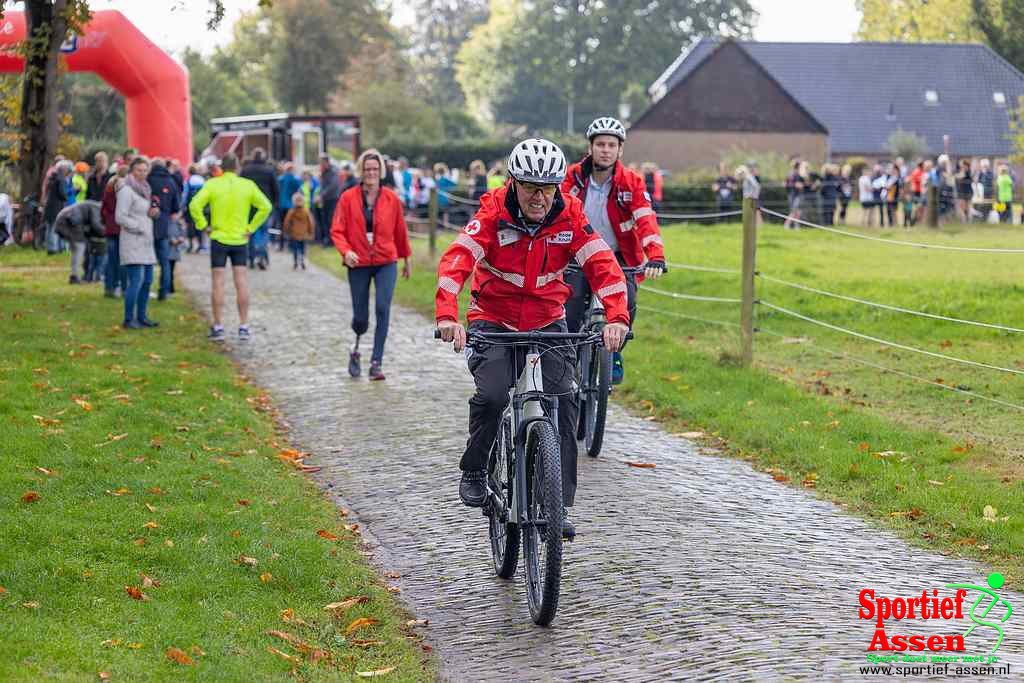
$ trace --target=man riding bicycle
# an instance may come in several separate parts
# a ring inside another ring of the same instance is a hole
[[[561,194],[577,197],[584,203],[584,210],[589,223],[611,248],[620,265],[630,268],[644,266],[643,276],[654,280],[667,270],[662,239],[643,176],[627,168],[620,163],[627,132],[621,122],[611,117],[598,117],[587,129],[588,154],[582,161],[572,165],[561,185]],[[566,319],[570,333],[579,331],[589,302],[591,290],[581,273],[568,273],[565,279],[574,292],[566,304]],[[626,277],[630,325],[636,319],[636,279],[630,274]],[[620,384],[623,378],[624,370],[621,353],[613,349],[612,384]]]
[[[625,340],[629,322],[624,275],[607,243],[588,224],[581,201],[558,191],[567,167],[563,152],[554,144],[544,139],[528,139],[515,146],[508,159],[509,183],[480,197],[480,209],[440,259],[435,305],[437,326],[444,341],[453,342],[457,353],[466,345],[467,332],[458,321],[458,294],[472,273],[469,331],[524,331],[567,332],[564,305],[571,291],[561,274],[573,258],[606,308],[608,324],[603,333],[604,345],[616,352]],[[476,391],[470,402],[469,440],[461,461],[460,497],[467,506],[481,507],[487,499],[487,462],[514,379],[514,359],[510,348],[493,344],[484,349],[467,351],[469,369],[474,376]],[[555,346],[545,353],[542,365],[544,392],[558,396],[558,417],[562,464],[563,504],[571,508],[575,497],[577,445],[574,433],[579,411],[573,384],[575,353],[571,345]],[[562,533],[571,538],[576,533],[566,518]]]

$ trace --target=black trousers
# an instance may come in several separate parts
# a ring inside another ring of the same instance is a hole
[[[566,321],[569,331],[574,333],[579,332],[586,314],[591,298],[592,291],[583,271],[566,272],[563,277],[565,282],[572,290],[570,297],[565,303]],[[636,321],[636,301],[637,285],[635,275],[626,274],[627,292],[627,303],[631,324]],[[621,266],[624,265],[620,254],[615,254]]]
[[[471,350],[468,359],[469,370],[473,374],[476,390],[469,402],[469,437],[460,464],[461,471],[486,470],[488,455],[497,436],[502,414],[509,401],[509,390],[518,380],[517,370],[525,365],[525,348],[513,350],[510,346],[489,345],[481,351]],[[557,344],[543,354],[542,359],[544,389],[546,393],[558,395],[558,426],[562,465],[563,503],[568,507],[573,505],[577,483],[577,453],[576,430],[579,408],[573,386],[575,359],[575,351],[572,345]],[[469,331],[508,332],[506,328],[490,322],[476,321],[469,324]],[[566,332],[565,321],[559,321],[541,329],[546,332]]]

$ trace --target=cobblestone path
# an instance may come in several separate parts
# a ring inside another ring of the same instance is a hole
[[[522,578],[507,583],[491,571],[486,521],[478,511],[463,507],[457,498],[458,460],[465,441],[471,380],[463,359],[432,338],[432,323],[416,313],[394,308],[384,366],[388,381],[350,380],[345,370],[350,339],[348,285],[322,270],[293,273],[288,256],[275,254],[272,269],[252,274],[254,342],[240,350],[234,343],[234,295],[228,297],[229,346],[251,376],[269,391],[291,425],[296,445],[316,456],[308,461],[324,466],[318,481],[359,518],[381,570],[400,572],[401,596],[418,617],[429,619],[428,637],[435,646],[445,679],[463,681],[888,680],[892,677],[861,675],[875,622],[858,618],[860,590],[870,587],[879,596],[912,598],[950,583],[984,584],[987,572],[979,566],[916,549],[804,491],[786,488],[741,462],[700,452],[692,443],[666,434],[656,425],[612,407],[604,453],[596,461],[581,455],[577,504],[572,513],[579,535],[567,548],[559,613],[552,628],[538,628],[530,622]],[[995,680],[1018,680],[1024,670],[1024,618],[1015,615],[1006,623],[998,664],[1011,663],[1013,673]],[[969,621],[887,620],[886,635],[951,635],[965,632]],[[179,272],[202,310],[208,310],[209,272],[206,257],[185,257]],[[995,630],[980,626],[966,640],[969,655],[988,653],[995,644]],[[1024,611],[1024,594],[1002,591],[1016,611]],[[656,469],[635,469],[622,463],[627,459],[656,463]]]

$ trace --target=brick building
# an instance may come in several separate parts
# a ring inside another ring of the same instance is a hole
[[[714,166],[729,149],[797,155],[812,161],[839,160],[855,155],[877,160],[890,156],[886,146],[890,134],[901,129],[924,137],[930,153],[1005,158],[1011,154],[1010,121],[1024,92],[1024,75],[983,44],[837,43],[767,43],[703,38],[682,53],[649,88],[654,103],[630,126],[625,161],[653,160],[669,171]]]

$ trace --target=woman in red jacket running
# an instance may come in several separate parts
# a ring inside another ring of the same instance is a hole
[[[331,237],[347,268],[353,308],[352,328],[356,335],[355,347],[351,350],[348,371],[353,378],[361,375],[361,357],[358,349],[360,337],[368,330],[370,282],[374,282],[376,323],[369,375],[371,380],[385,380],[382,368],[383,352],[388,330],[391,301],[397,280],[397,260],[404,259],[402,276],[408,280],[411,272],[409,240],[401,203],[397,195],[389,189],[381,186],[381,173],[385,163],[382,156],[375,148],[364,152],[357,161],[357,173],[361,182],[342,194],[334,214],[331,229]]]

